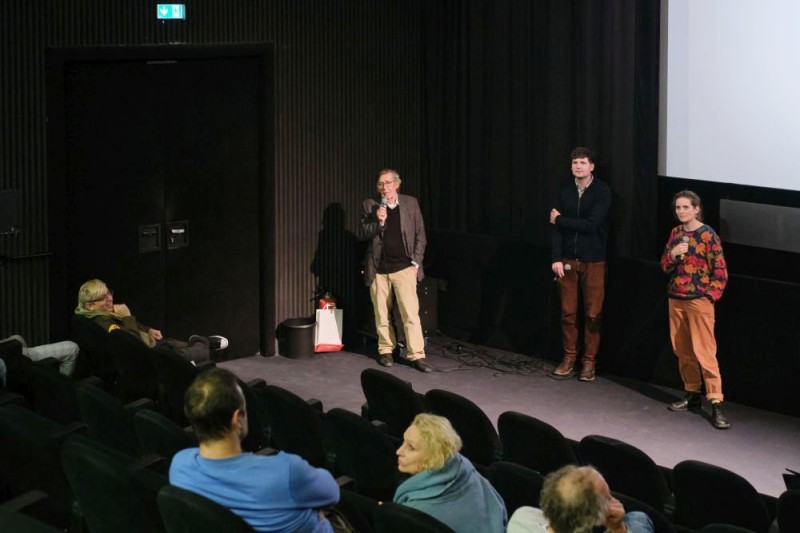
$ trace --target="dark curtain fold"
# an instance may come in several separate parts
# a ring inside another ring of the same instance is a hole
[[[429,227],[494,236],[535,245],[549,246],[548,214],[557,190],[570,176],[569,151],[579,145],[592,147],[598,154],[596,174],[609,182],[615,194],[611,222],[611,255],[653,259],[655,249],[658,111],[659,2],[624,0],[569,1],[565,0],[433,0],[425,4],[425,47],[424,70],[426,154],[422,198]]]

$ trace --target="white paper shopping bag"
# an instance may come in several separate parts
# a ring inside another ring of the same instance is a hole
[[[343,321],[343,309],[330,308],[316,309],[316,316],[315,341],[315,352],[332,352],[341,351],[344,346],[342,343]]]

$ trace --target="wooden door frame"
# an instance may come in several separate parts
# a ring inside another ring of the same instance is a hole
[[[259,143],[258,164],[260,206],[259,215],[259,342],[261,355],[274,355],[276,323],[275,286],[275,97],[274,45],[270,42],[244,45],[181,45],[80,47],[52,48],[47,51],[47,136],[48,220],[50,247],[53,252],[49,281],[50,306],[48,314],[52,338],[69,338],[69,311],[75,304],[74,288],[66,287],[66,242],[63,222],[66,216],[65,193],[66,186],[65,75],[67,65],[77,62],[160,61],[202,59],[255,58],[259,63],[258,130]]]

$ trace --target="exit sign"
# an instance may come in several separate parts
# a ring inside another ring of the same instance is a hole
[[[184,20],[186,13],[184,4],[157,4],[157,18],[160,20]]]

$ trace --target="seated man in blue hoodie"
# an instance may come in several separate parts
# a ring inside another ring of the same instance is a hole
[[[221,368],[214,368],[198,376],[185,394],[185,412],[199,440],[199,448],[184,449],[176,454],[172,461],[169,474],[171,484],[199,494],[228,508],[246,521],[257,531],[273,532],[332,533],[333,529],[323,510],[337,504],[340,496],[338,484],[327,470],[312,467],[299,456],[281,452],[272,456],[262,456],[242,451],[241,443],[248,431],[246,400],[234,374]]]

